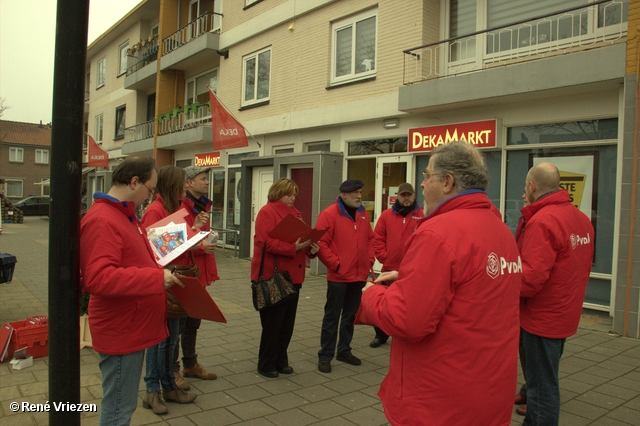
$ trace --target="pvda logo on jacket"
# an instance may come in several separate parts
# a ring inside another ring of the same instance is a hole
[[[573,234],[570,235],[570,239],[572,247],[574,250],[579,245],[586,245],[591,243],[589,242],[591,242],[589,233],[587,233],[586,237],[580,237],[579,235]]]
[[[511,261],[507,261],[504,257],[499,256],[492,252],[488,256],[486,268],[486,272],[492,279],[496,279],[500,275],[504,275],[506,269],[506,273],[522,273],[522,268],[521,259],[519,255],[516,262]]]

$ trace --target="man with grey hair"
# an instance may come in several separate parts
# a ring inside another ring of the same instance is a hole
[[[488,184],[488,172],[481,153],[465,142],[454,142],[434,149],[423,177],[422,187],[425,200],[425,216],[407,242],[399,270],[381,274],[377,282],[395,282],[389,287],[368,282],[363,290],[361,306],[364,316],[393,337],[388,374],[381,386],[379,393],[387,419],[394,425],[421,423],[430,425],[475,424],[486,426],[505,426],[510,424],[514,389],[517,379],[518,317],[519,290],[522,276],[520,258],[513,236],[484,191]],[[460,395],[475,395],[460,405]]]

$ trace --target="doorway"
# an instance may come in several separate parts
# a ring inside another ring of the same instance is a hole
[[[253,237],[255,234],[255,220],[259,211],[267,202],[268,193],[270,188],[273,183],[273,167],[254,167],[252,170],[252,183],[253,181],[251,199],[251,233],[250,256],[253,257]]]

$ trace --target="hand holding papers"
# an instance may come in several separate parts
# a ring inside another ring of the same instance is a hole
[[[189,213],[183,208],[147,228],[147,238],[154,254],[158,265],[166,266],[209,235],[210,231],[199,231],[191,229],[186,223],[185,218]]]
[[[294,243],[300,239],[300,242],[310,241],[315,244],[320,240],[328,228],[320,229],[311,228],[301,220],[289,213],[277,226],[269,233],[269,237],[290,243]]]

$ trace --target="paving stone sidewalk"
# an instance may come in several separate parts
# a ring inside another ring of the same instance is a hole
[[[233,258],[233,249],[216,251],[221,281],[207,288],[229,321],[226,325],[204,321],[198,335],[199,363],[219,376],[213,381],[186,379],[198,395],[193,404],[182,405],[169,403],[169,415],[158,416],[143,408],[140,400],[132,425],[388,425],[376,392],[388,369],[389,345],[374,349],[367,346],[374,334],[370,327],[357,326],[352,346],[354,353],[363,360],[362,366],[353,366],[333,360],[331,375],[317,371],[317,355],[326,285],[325,276],[308,276],[302,289],[294,335],[289,349],[290,363],[295,370],[295,374],[267,380],[255,372],[261,327],[258,314],[252,307],[249,283],[249,260]],[[564,426],[595,425],[640,425],[640,340],[624,338],[609,334],[611,319],[597,314],[585,314],[577,335],[568,339],[561,365],[562,410],[560,424]],[[0,322],[22,320],[29,316],[47,313],[48,219],[28,216],[23,224],[5,224],[0,240],[0,252],[14,254],[18,257],[13,283],[0,285]],[[44,403],[48,398],[48,357],[34,359],[34,366],[23,370],[12,370],[6,362],[0,365],[0,423],[4,425],[48,425],[48,413],[13,413],[10,408],[10,402]],[[81,349],[81,402],[99,404],[102,392],[97,355],[91,348]],[[82,425],[98,425],[98,413],[82,414]],[[511,426],[520,425],[523,418],[514,413]],[[140,396],[144,396],[144,382],[140,380]],[[460,404],[473,395],[461,395]]]

